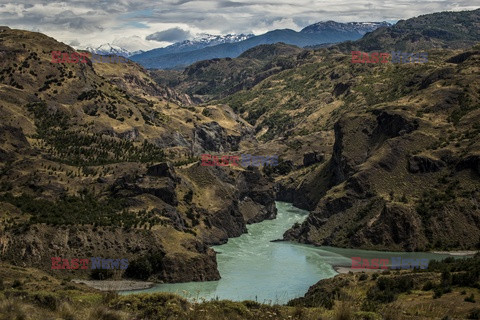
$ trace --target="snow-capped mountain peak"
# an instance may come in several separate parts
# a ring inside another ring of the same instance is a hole
[[[105,43],[107,44],[103,44],[96,48],[88,47],[85,48],[85,50],[89,51],[96,54],[105,55],[115,55],[120,56],[129,57],[135,54],[141,53],[144,51],[140,51],[142,50],[132,52],[125,49],[121,47],[114,45],[109,44],[111,43]]]
[[[199,46],[203,47],[212,46],[225,43],[233,43],[245,40],[254,36],[252,33],[247,35],[243,34],[236,35],[238,34],[217,35],[205,34],[198,34],[194,39],[190,40],[183,40],[185,41],[174,43],[166,48],[181,48],[193,46]]]

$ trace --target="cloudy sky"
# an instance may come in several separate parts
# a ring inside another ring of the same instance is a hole
[[[123,47],[129,50],[143,50],[165,46],[174,42],[190,39],[200,33],[220,34],[237,33],[249,33],[260,34],[273,29],[288,28],[298,31],[308,25],[319,21],[332,20],[341,22],[362,21],[394,21],[432,12],[470,10],[479,8],[478,0],[412,0],[276,0],[167,0],[161,1],[139,0],[98,0],[94,1],[82,0],[53,1],[49,0],[0,0],[0,24],[15,28],[42,32],[60,41],[77,47],[94,46],[109,43]]]

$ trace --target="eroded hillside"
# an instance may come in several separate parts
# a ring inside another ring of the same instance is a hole
[[[50,270],[53,256],[88,258],[92,256],[115,256],[137,261],[136,265],[150,264],[150,273],[143,273],[141,277],[174,282],[218,279],[215,254],[207,245],[225,242],[228,237],[237,236],[246,231],[246,223],[274,217],[276,213],[271,183],[255,169],[204,167],[198,163],[198,155],[203,152],[227,152],[238,149],[243,140],[255,142],[251,126],[225,106],[194,107],[189,96],[156,84],[144,69],[131,61],[125,64],[87,63],[51,63],[51,51],[74,52],[72,48],[41,34],[4,28],[0,32],[0,107],[0,156],[2,160],[0,170],[0,217],[1,221],[0,246],[3,261]]]
[[[479,46],[464,50],[429,50],[429,63],[423,64],[352,64],[350,55],[331,49],[316,50],[313,54],[317,61],[284,71],[265,80],[250,90],[237,93],[223,100],[255,127],[257,138],[264,141],[263,147],[280,153],[288,165],[287,176],[277,178],[279,199],[293,202],[297,206],[312,210],[310,217],[302,226],[297,226],[286,234],[287,239],[322,245],[403,250],[426,250],[434,248],[473,248],[479,244],[480,213],[478,205],[480,187],[478,165],[479,147],[478,143],[480,106]]]

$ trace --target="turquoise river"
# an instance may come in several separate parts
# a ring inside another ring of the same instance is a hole
[[[404,257],[409,258],[444,259],[447,255],[417,252],[413,253],[384,252],[326,247],[317,247],[289,242],[271,242],[272,240],[281,239],[284,232],[297,222],[301,223],[306,219],[308,212],[294,207],[290,203],[276,202],[278,214],[276,219],[253,224],[248,226],[248,233],[236,238],[230,238],[226,244],[212,247],[217,253],[218,268],[222,279],[218,281],[182,283],[174,284],[158,284],[150,289],[122,292],[124,294],[163,292],[173,292],[197,300],[226,299],[238,301],[249,300],[272,304],[284,304],[293,298],[303,296],[310,286],[322,279],[334,277],[337,273],[332,266],[351,266],[351,257],[380,258]]]

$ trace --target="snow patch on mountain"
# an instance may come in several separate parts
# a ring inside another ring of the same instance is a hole
[[[306,27],[299,32],[304,33],[315,33],[331,31],[346,32],[357,32],[362,35],[366,34],[367,32],[371,32],[378,28],[391,26],[391,24],[385,21],[381,22],[357,22],[341,23],[329,20],[331,21],[323,21],[310,25]]]
[[[108,43],[102,45],[96,48],[88,47],[84,48],[86,50],[93,53],[103,55],[114,55],[126,57],[130,57],[130,56],[144,52],[144,51],[140,50],[136,51],[129,51],[121,47]]]
[[[250,38],[254,36],[253,34],[238,34],[240,35],[234,34],[220,35],[202,34],[198,34],[194,39],[190,40],[183,40],[185,41],[175,43],[165,48],[174,48],[181,49],[191,47],[197,47],[195,48],[203,47],[212,46],[225,43],[233,43],[242,41]]]

